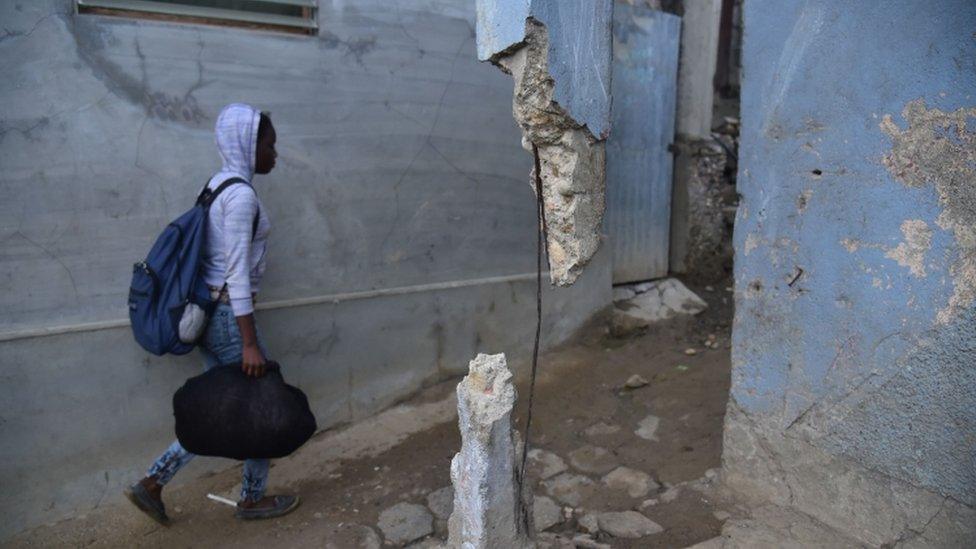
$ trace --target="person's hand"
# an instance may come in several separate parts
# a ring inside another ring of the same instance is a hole
[[[252,345],[250,346],[244,346],[241,367],[243,372],[248,376],[257,378],[264,375],[266,368],[266,360],[258,345]]]

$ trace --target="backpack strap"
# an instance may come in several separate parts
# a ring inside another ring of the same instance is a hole
[[[250,186],[248,182],[242,178],[238,177],[233,177],[223,182],[215,189],[211,191],[206,185],[198,197],[197,203],[208,209],[220,194],[227,188],[234,184],[241,183]],[[258,206],[252,225],[252,242],[256,235],[260,214],[260,206]]]
[[[205,186],[198,197],[197,203],[203,205],[205,208],[209,208],[217,197],[228,187],[234,184],[241,183],[249,185],[247,181],[239,177],[234,177],[224,181],[215,190],[210,190],[208,186]]]

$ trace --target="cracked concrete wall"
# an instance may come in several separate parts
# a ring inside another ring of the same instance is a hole
[[[732,390],[725,430],[724,469],[728,485],[745,495],[795,507],[874,546],[973,546],[976,542],[976,380],[976,308],[973,291],[976,232],[976,79],[975,4],[961,0],[942,0],[921,4],[901,0],[880,5],[791,0],[784,2],[746,2],[741,140],[738,187],[742,196],[734,230],[736,313],[734,324]]]
[[[523,147],[531,153],[533,145],[538,148],[543,182],[543,199],[549,231],[548,246],[551,280],[558,285],[570,285],[577,279],[600,245],[600,234],[605,206],[605,140],[609,134],[610,94],[610,72],[612,0],[585,2],[558,2],[551,0],[477,0],[479,59],[490,61],[514,77],[513,114],[523,133]]]
[[[279,133],[279,158],[275,173],[255,180],[273,224],[269,264],[258,305],[258,323],[270,351],[286,366],[288,379],[306,390],[322,428],[366,417],[434,380],[463,373],[463,364],[480,350],[506,348],[511,367],[522,368],[531,351],[535,258],[533,193],[524,182],[532,163],[519,146],[519,129],[511,118],[511,79],[476,60],[474,2],[464,0],[320,1],[318,36],[311,37],[250,30],[74,15],[71,0],[0,1],[0,166],[0,308],[0,388],[0,485],[0,538],[22,528],[119,500],[120,486],[138,476],[172,436],[171,393],[199,369],[199,357],[150,358],[133,341],[126,323],[125,296],[133,262],[143,256],[164,224],[190,206],[200,185],[219,164],[211,134],[215,115],[227,101],[247,101],[271,112]],[[610,302],[609,258],[599,253],[587,273],[572,290],[545,289],[547,346],[562,340]],[[182,482],[231,462],[201,460],[177,479]]]

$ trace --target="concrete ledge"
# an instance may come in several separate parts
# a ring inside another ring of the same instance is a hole
[[[762,426],[745,416],[734,401],[730,400],[725,422],[723,460],[723,482],[735,495],[754,505],[773,504],[795,509],[871,546],[976,547],[976,510],[957,501],[860,466],[839,456],[831,455],[806,441],[786,436],[774,426]]]

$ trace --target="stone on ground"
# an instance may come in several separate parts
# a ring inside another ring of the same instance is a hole
[[[626,492],[631,498],[641,498],[645,496],[652,490],[658,489],[659,485],[647,474],[643,472],[625,467],[618,467],[603,477],[602,481],[605,485],[614,490]]]
[[[558,534],[547,532],[542,532],[536,536],[537,549],[577,549],[571,538]]]
[[[606,473],[615,468],[618,464],[614,456],[607,450],[603,448],[590,445],[586,445],[569,453],[568,457],[571,465],[578,470],[589,473],[602,474]]]
[[[637,294],[633,288],[625,286],[618,286],[613,288],[612,301],[620,301],[630,299],[636,296]]]
[[[654,281],[644,282],[638,283],[633,286],[634,291],[638,294],[646,292],[655,286],[656,282]]]
[[[603,422],[599,422],[584,430],[583,434],[588,437],[596,437],[612,435],[620,431],[620,427],[618,425],[610,424]]]
[[[650,498],[652,499],[647,499],[643,501],[640,505],[640,509],[644,510],[653,506],[655,506],[659,503],[657,499]]]
[[[551,452],[540,449],[533,449],[528,452],[528,461],[527,465],[531,476],[544,480],[563,472],[568,468],[563,459]]]
[[[674,501],[680,494],[680,487],[676,486],[670,486],[660,497],[660,501],[663,503],[670,503]]]
[[[537,537],[537,549],[611,549],[611,545],[599,543],[589,536],[585,535],[578,535],[571,537],[562,534],[558,534],[547,532],[542,532]]]
[[[725,549],[726,539],[722,536],[718,536],[707,540],[688,547],[687,549]]]
[[[597,515],[592,513],[587,513],[578,519],[578,524],[581,530],[590,534],[595,534],[599,532],[599,524]]]
[[[584,535],[575,535],[572,540],[575,548],[578,549],[611,549],[611,545],[600,543],[588,536]]]
[[[598,523],[601,530],[617,538],[623,538],[634,539],[663,532],[662,527],[645,516],[635,511],[602,513],[598,515]]]
[[[406,544],[424,537],[433,532],[433,518],[430,512],[423,506],[416,504],[401,502],[383,511],[379,517],[378,526],[386,539],[398,544]]]
[[[696,315],[707,309],[707,303],[677,280],[672,278],[649,283],[647,290],[630,299],[617,301],[615,305],[615,316],[619,315],[639,321],[645,324],[666,320],[682,315]]]
[[[447,549],[448,546],[442,541],[438,539],[433,538],[429,538],[411,544],[405,547],[408,549]]]
[[[324,545],[325,549],[380,549],[382,544],[379,535],[370,527],[363,525],[351,523],[342,523],[337,526],[329,528],[329,534],[326,539]]]
[[[632,389],[643,387],[649,384],[649,381],[645,379],[645,378],[638,374],[633,374],[625,383],[625,387]]]
[[[427,499],[428,506],[436,518],[446,521],[449,517],[453,508],[454,491],[452,486],[446,486],[428,494]]]
[[[535,496],[533,503],[533,515],[536,531],[544,531],[561,522],[562,522],[562,509],[550,498],[543,496]]]
[[[646,440],[654,441],[658,441],[656,434],[661,419],[653,415],[649,415],[638,423],[638,428],[634,431],[637,436]]]
[[[551,497],[564,504],[574,507],[578,506],[592,493],[594,486],[593,481],[587,477],[568,473],[564,473],[542,482],[542,486]]]

